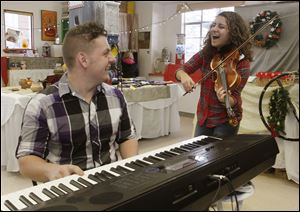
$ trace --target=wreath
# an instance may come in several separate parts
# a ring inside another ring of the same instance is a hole
[[[282,30],[281,25],[282,27],[282,21],[278,18],[277,18],[270,23],[271,28],[269,33],[265,33],[265,35],[261,34],[256,35],[254,38],[254,45],[261,47],[265,47],[268,49],[275,45],[278,41],[280,38],[280,34]],[[259,29],[267,22],[273,18],[273,17],[278,15],[277,12],[272,12],[268,10],[267,11],[263,11],[256,15],[255,20],[250,22],[250,30],[251,34],[253,34]]]
[[[270,114],[267,118],[267,120],[271,128],[271,129],[273,136],[278,136],[280,132],[286,135],[285,131],[285,118],[287,114],[288,110],[288,101],[290,101],[289,92],[282,87],[273,91],[272,95],[270,99],[269,108]]]

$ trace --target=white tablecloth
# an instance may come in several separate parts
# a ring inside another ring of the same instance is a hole
[[[155,138],[160,136],[164,136],[176,131],[180,129],[180,118],[178,108],[178,102],[179,98],[183,95],[183,90],[176,84],[169,85],[170,89],[170,98],[166,98],[158,99],[150,101],[138,102],[128,102],[129,112],[133,121],[135,125],[138,138]]]
[[[19,84],[20,79],[22,79],[30,77],[34,82],[38,82],[40,80],[45,80],[47,76],[55,74],[53,73],[54,69],[28,69],[26,70],[9,70],[9,86],[18,86]]]
[[[170,86],[170,98],[164,98],[151,101],[139,102],[128,102],[128,109],[131,117],[136,128],[137,134],[139,138],[153,138],[166,135],[180,129],[180,119],[178,109],[178,100],[180,96],[182,96],[183,91],[175,84]],[[21,129],[22,117],[27,103],[34,94],[30,89],[22,90],[16,93],[7,93],[10,88],[6,87],[1,89],[1,161],[1,165],[6,166],[7,171],[19,171],[19,167],[15,155],[16,148]]]
[[[264,125],[260,117],[259,110],[259,98],[264,87],[259,87],[252,83],[247,83],[245,87],[242,92],[243,106],[243,118],[240,125],[240,129],[239,133],[264,133],[271,134]],[[299,141],[295,142],[284,140],[280,138],[276,137],[276,141],[278,145],[280,151],[276,158],[276,161],[273,167],[276,168],[285,168],[287,173],[288,178],[299,184]],[[285,137],[290,138],[299,138],[299,123],[291,112],[286,116],[285,125],[285,130],[287,134]],[[294,85],[286,88],[289,92],[289,94],[296,109],[298,118],[299,118],[299,83]],[[262,109],[265,120],[267,121],[268,111],[269,111],[268,106],[270,99],[273,90],[278,88],[278,86],[274,87],[268,87],[264,95],[262,103]]]
[[[19,167],[17,161],[15,157],[15,152],[18,141],[18,138],[20,134],[23,113],[27,103],[34,94],[30,89],[22,90],[21,93],[23,94],[13,93],[4,93],[8,88],[2,88],[1,91],[1,166],[3,165],[7,167],[7,171],[18,171]]]

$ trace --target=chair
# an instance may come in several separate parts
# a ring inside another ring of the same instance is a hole
[[[235,190],[237,194],[237,199],[239,206],[240,211],[242,207],[242,205],[244,200],[248,198],[254,194],[255,187],[251,181],[248,182],[248,183],[240,187]],[[235,198],[233,194],[231,195],[229,195],[218,201],[216,204],[218,211],[224,211],[223,204],[225,202],[231,202],[231,198],[233,199],[234,205],[235,203]],[[237,209],[237,207],[235,207],[235,212]]]

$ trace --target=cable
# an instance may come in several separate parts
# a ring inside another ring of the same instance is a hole
[[[233,192],[235,198],[236,204],[236,208],[238,212],[239,210],[239,203],[238,202],[236,193],[234,188],[230,180],[225,175],[223,179],[228,182],[227,186],[228,184],[231,188],[232,193]],[[230,190],[229,191],[230,193]]]
[[[212,205],[214,202],[219,192],[220,191],[222,178],[217,178],[219,177],[216,178],[212,176],[210,177],[215,180],[217,179],[218,181],[218,188],[210,204],[208,205]]]
[[[218,193],[219,193],[221,187],[221,183],[224,179],[227,183],[228,189],[230,194],[233,193],[235,198],[236,204],[236,208],[238,212],[239,210],[239,204],[238,202],[236,193],[234,188],[229,178],[224,175],[218,175],[214,174],[216,175],[210,175],[208,176],[209,178],[214,180],[218,180],[218,188],[212,200],[210,205],[213,204],[216,198]],[[232,195],[231,198],[232,209],[233,211],[233,206]]]

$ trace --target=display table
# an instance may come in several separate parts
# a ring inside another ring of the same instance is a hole
[[[46,77],[55,74],[53,73],[54,69],[28,69],[26,70],[9,70],[9,86],[18,86],[19,84],[20,79],[25,79],[29,77],[35,82],[37,82],[40,80],[42,81],[46,79]]]
[[[167,135],[180,129],[180,119],[178,109],[178,100],[183,91],[175,84],[166,86],[142,87],[135,90],[125,89],[123,91],[125,97],[131,98],[131,101],[128,101],[128,107],[129,113],[136,128],[136,131],[138,138],[152,138]],[[12,92],[10,87],[3,87],[1,91],[1,165],[6,166],[6,170],[15,172],[19,170],[18,162],[15,157],[15,153],[21,129],[21,125],[24,111],[27,103],[34,94],[30,89],[22,89],[16,92]],[[143,92],[145,95],[141,95]]]
[[[180,118],[178,108],[178,102],[179,98],[183,95],[183,90],[176,84],[172,84],[167,86],[156,86],[141,88],[136,89],[138,90],[124,91],[124,95],[128,102],[129,112],[133,121],[135,125],[138,138],[155,138],[160,136],[164,136],[176,131],[180,129]],[[135,101],[131,96],[135,94],[139,101]],[[144,94],[142,99],[138,98],[139,94]],[[139,91],[140,89],[145,89]]]
[[[1,166],[6,166],[8,171],[18,171],[19,169],[18,163],[15,157],[15,153],[17,144],[21,129],[21,125],[24,111],[27,103],[34,94],[30,89],[22,89],[19,91],[11,93],[11,87],[3,87],[1,90]]]
[[[265,133],[271,134],[264,125],[260,117],[259,110],[259,99],[264,87],[257,86],[253,83],[248,82],[245,86],[242,92],[242,98],[243,116],[242,120],[240,124],[239,134],[244,133],[258,133],[256,134]],[[275,138],[279,148],[279,153],[277,156],[276,161],[273,167],[276,168],[285,168],[287,173],[288,178],[299,184],[299,141],[295,142],[284,140],[277,137]],[[287,134],[285,137],[290,138],[299,138],[299,123],[290,111],[286,117],[285,124],[285,130]],[[299,84],[295,84],[292,86],[285,87],[289,92],[292,102],[296,110],[298,118],[299,116]],[[267,122],[268,111],[269,111],[268,107],[273,90],[279,88],[278,86],[270,87],[266,91],[262,103],[262,109],[264,117]]]

